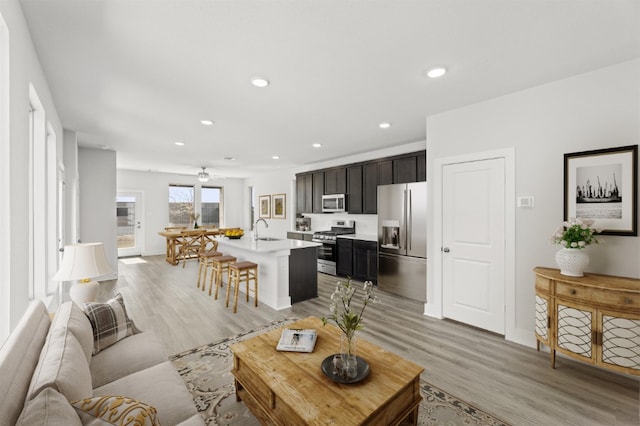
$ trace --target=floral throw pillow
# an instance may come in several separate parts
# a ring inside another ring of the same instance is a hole
[[[129,318],[126,311],[122,296],[119,292],[115,297],[104,303],[85,303],[84,310],[91,323],[93,331],[94,343],[92,355],[95,355],[104,349],[124,338],[140,332]]]
[[[134,426],[159,426],[160,424],[157,418],[157,410],[153,407],[147,404],[122,396],[104,396],[85,399],[71,403],[84,425],[97,426],[103,425]]]

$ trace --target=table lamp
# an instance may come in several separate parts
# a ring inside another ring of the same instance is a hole
[[[91,302],[95,300],[99,289],[99,283],[90,279],[99,277],[114,272],[106,260],[103,243],[79,243],[65,246],[64,251],[63,259],[59,269],[52,279],[58,281],[78,281],[71,286],[70,291],[70,296],[73,302],[82,307],[85,302]]]

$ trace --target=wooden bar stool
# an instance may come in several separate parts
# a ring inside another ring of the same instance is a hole
[[[206,281],[207,276],[209,267],[214,267],[212,260],[215,258],[223,255],[223,253],[216,251],[207,251],[209,252],[199,254],[199,270],[198,275],[197,288],[200,288],[202,282],[202,291],[205,291]],[[213,277],[213,270],[212,275]]]
[[[227,274],[227,282],[231,281],[230,280],[229,269],[229,264],[236,262],[237,258],[233,256],[227,255],[223,255],[214,257],[211,261],[213,265],[211,279],[210,277],[209,295],[211,295],[212,289],[214,282],[216,287],[215,292],[214,299],[217,300],[218,296],[219,289],[222,284],[222,276],[225,271]]]
[[[250,290],[249,281],[254,280],[254,306],[258,307],[258,264],[248,261],[234,263],[229,265],[229,272],[227,288],[226,303],[227,308],[229,305],[230,287],[232,282],[234,283],[234,301],[233,312],[237,313],[237,303],[240,283],[244,281],[246,284],[246,301],[249,302],[249,294]]]

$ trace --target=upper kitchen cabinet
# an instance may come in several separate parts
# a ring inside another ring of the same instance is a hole
[[[363,181],[362,168],[361,164],[356,166],[347,167],[347,211],[351,214],[359,214],[363,213]]]
[[[414,155],[404,156],[393,160],[393,183],[407,183],[421,181],[426,181],[426,152],[421,152]]]
[[[322,213],[322,196],[325,194],[324,189],[324,172],[314,172],[312,175],[312,186],[313,200],[312,213]]]
[[[383,161],[376,162],[377,166],[377,185],[384,185],[393,184],[393,160],[381,160]]]
[[[308,174],[300,174],[296,175],[296,213],[313,213],[313,183],[312,174]]]
[[[343,167],[329,169],[324,171],[324,194],[345,194],[347,191],[347,186],[346,169],[347,168]]]

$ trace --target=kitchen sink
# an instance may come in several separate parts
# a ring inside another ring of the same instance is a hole
[[[280,239],[269,237],[261,237],[259,238],[258,239],[258,240],[263,241],[279,241]]]

